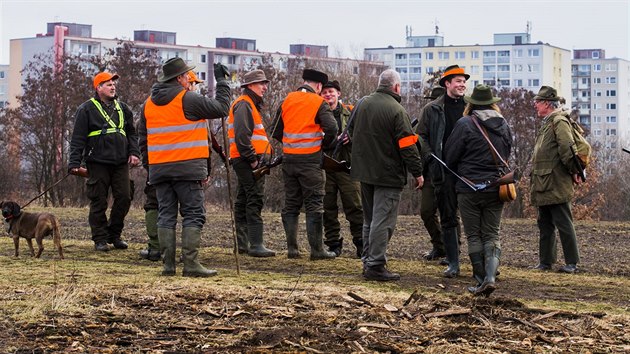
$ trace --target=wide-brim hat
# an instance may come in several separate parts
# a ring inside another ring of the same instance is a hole
[[[304,69],[302,77],[304,80],[317,82],[322,83],[322,85],[327,83],[328,82],[328,78],[327,74],[324,73],[313,69]]]
[[[243,76],[241,87],[244,87],[250,84],[261,82],[263,82],[268,83],[269,81],[266,77],[264,71],[259,69],[245,73]]]
[[[446,91],[444,87],[439,86],[437,87],[433,87],[429,95],[424,96],[425,99],[432,99],[432,100],[436,99],[445,93]]]
[[[445,86],[444,82],[450,78],[454,76],[464,76],[467,81],[470,77],[470,75],[466,74],[464,69],[459,67],[458,65],[452,65],[447,67],[444,71],[442,76],[439,81],[439,85],[443,87],[445,87]]]
[[[334,88],[338,91],[341,92],[341,89],[339,81],[335,80],[331,81],[326,82],[328,83],[323,84],[322,89],[327,88]]]
[[[464,101],[471,104],[478,105],[490,105],[497,102],[501,100],[501,98],[495,97],[493,96],[491,88],[489,86],[482,84],[478,84],[474,89],[472,95],[468,96],[464,96]]]
[[[553,87],[547,86],[542,86],[539,91],[537,95],[534,98],[534,100],[553,101],[558,101],[562,98],[561,97],[557,95],[557,91]]]
[[[107,72],[99,72],[93,79],[93,85],[95,89],[102,83],[108,81],[112,80],[116,80],[120,77],[116,74],[114,74]]]
[[[195,68],[195,66],[190,66],[186,64],[182,58],[176,57],[168,60],[163,64],[162,68],[162,72],[158,74],[157,82],[166,82]]]

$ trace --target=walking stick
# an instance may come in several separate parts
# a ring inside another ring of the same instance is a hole
[[[231,184],[231,176],[228,159],[224,159],[224,163],[226,170],[228,190],[228,195],[230,210],[231,225],[232,229],[233,239],[233,244],[234,246],[233,251],[235,258],[237,273],[240,277],[240,267],[238,255],[238,242],[236,233],[235,220],[233,200]],[[227,148],[229,146],[228,141],[228,136],[226,126],[226,121],[227,117],[221,119],[221,124],[224,146]]]

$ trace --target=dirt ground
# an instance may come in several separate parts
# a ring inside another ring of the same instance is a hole
[[[497,291],[489,298],[474,298],[465,291],[472,281],[465,240],[462,244],[462,276],[456,279],[441,278],[443,266],[420,259],[430,245],[418,216],[401,216],[388,252],[390,269],[401,274],[401,280],[393,283],[366,282],[361,277],[361,262],[353,257],[354,247],[349,241],[339,260],[311,262],[307,258],[288,260],[279,214],[265,214],[265,238],[269,247],[278,251],[278,257],[258,259],[240,255],[238,275],[232,249],[229,214],[209,211],[201,255],[202,263],[219,271],[218,277],[203,279],[159,276],[160,264],[138,259],[137,253],[145,243],[142,210],[132,210],[123,236],[131,245],[129,250],[97,254],[93,250],[84,209],[56,209],[55,213],[62,221],[66,259],[60,262],[53,251],[51,239],[45,240],[46,249],[41,261],[28,257],[24,240],[21,258],[13,258],[13,243],[7,236],[0,240],[0,320],[5,330],[0,332],[0,346],[5,353],[94,352],[126,353],[130,352],[287,353],[387,353],[613,353],[630,352],[630,288],[628,255],[630,236],[630,223],[577,223],[581,260],[579,273],[574,275],[529,270],[537,261],[538,234],[535,220],[505,220],[502,229],[502,264]],[[303,222],[299,233],[303,256],[309,255]],[[564,264],[560,245],[557,266]]]

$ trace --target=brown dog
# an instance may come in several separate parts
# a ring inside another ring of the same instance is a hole
[[[42,241],[45,236],[52,235],[54,244],[58,251],[60,258],[64,259],[59,228],[59,223],[54,215],[49,213],[33,213],[21,212],[19,204],[9,201],[0,202],[0,207],[2,210],[2,215],[5,219],[8,234],[12,235],[15,247],[15,257],[19,257],[19,236],[26,239],[32,256],[36,258],[40,257],[44,249]],[[38,251],[36,255],[32,243],[33,237],[36,241],[38,246]]]

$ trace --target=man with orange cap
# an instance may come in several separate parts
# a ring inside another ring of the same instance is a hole
[[[335,253],[323,250],[323,204],[325,176],[321,167],[322,149],[333,149],[337,135],[337,124],[328,103],[319,95],[324,84],[328,82],[328,77],[325,73],[311,69],[304,69],[302,76],[304,82],[297,90],[289,93],[278,110],[274,123],[273,138],[283,143],[283,176],[285,191],[285,203],[282,212],[282,219],[287,240],[288,258],[300,258],[297,241],[298,223],[300,211],[303,204],[306,214],[306,232],[311,249],[310,260],[335,258]]]
[[[125,217],[128,213],[131,202],[131,193],[129,173],[129,166],[136,166],[141,162],[137,136],[132,113],[128,106],[116,98],[116,81],[120,76],[106,72],[101,72],[94,77],[93,84],[96,93],[94,97],[80,105],[75,116],[75,125],[70,144],[69,169],[70,173],[77,174],[84,159],[89,175],[86,185],[87,195],[90,200],[89,222],[96,251],[108,251],[110,243],[117,249],[127,249],[128,245],[121,238]],[[106,215],[110,187],[112,192],[113,200],[109,221]]]

